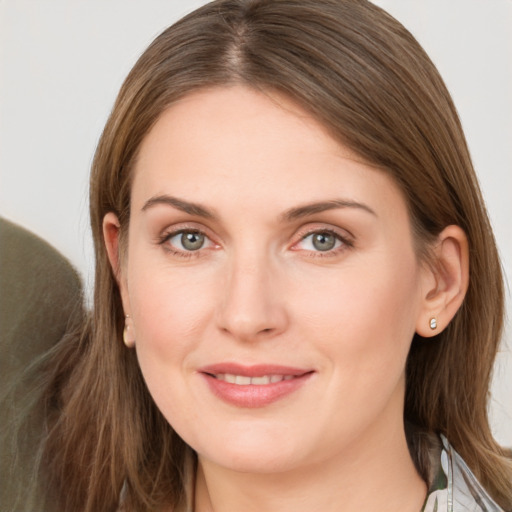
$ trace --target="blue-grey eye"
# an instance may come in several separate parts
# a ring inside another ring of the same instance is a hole
[[[312,244],[315,249],[319,251],[328,251],[333,249],[336,245],[337,239],[332,233],[325,232],[323,233],[316,233],[312,234]]]
[[[163,242],[168,244],[179,251],[186,252],[190,252],[197,251],[211,245],[211,243],[207,236],[199,231],[191,230],[184,231],[179,231],[168,235]]]
[[[327,252],[335,249],[339,247],[344,243],[341,237],[329,231],[317,231],[303,237],[298,246],[299,249],[315,252]]]
[[[195,251],[201,249],[204,245],[205,241],[205,237],[202,233],[196,232],[192,232],[188,231],[186,232],[182,232],[180,236],[180,241],[183,248],[188,251]]]

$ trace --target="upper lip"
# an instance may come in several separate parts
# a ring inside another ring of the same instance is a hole
[[[299,376],[303,375],[312,371],[311,369],[307,369],[280,365],[270,364],[242,365],[237,363],[226,362],[209,365],[199,368],[199,372],[213,375],[226,374],[230,374],[251,377],[260,377],[268,375]]]

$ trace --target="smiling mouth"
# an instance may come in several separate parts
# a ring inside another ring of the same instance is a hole
[[[275,365],[253,365],[246,366],[234,363],[221,363],[201,368],[199,372],[214,395],[223,401],[233,406],[244,408],[255,408],[264,407],[295,393],[313,376],[316,370]]]
[[[277,383],[284,381],[291,380],[297,376],[291,375],[282,375],[276,374],[266,375],[255,377],[225,373],[219,374],[209,374],[213,377],[219,380],[226,382],[230,384],[234,384],[242,386],[253,385],[259,385],[259,386]]]

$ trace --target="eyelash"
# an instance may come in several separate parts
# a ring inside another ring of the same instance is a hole
[[[334,229],[324,228],[315,228],[300,235],[300,240],[292,245],[291,250],[297,251],[301,250],[294,247],[314,235],[325,234],[333,236],[340,245],[331,249],[324,251],[316,250],[305,250],[313,257],[320,258],[333,257],[338,255],[342,252],[353,247],[354,243],[349,237],[343,236]],[[163,246],[165,250],[175,256],[186,259],[191,258],[195,258],[203,256],[204,250],[209,249],[203,246],[196,250],[183,250],[174,248],[169,242],[173,238],[186,233],[202,235],[212,246],[217,246],[205,232],[200,229],[194,228],[188,228],[184,227],[173,231],[165,232],[162,236],[158,238],[157,243]]]

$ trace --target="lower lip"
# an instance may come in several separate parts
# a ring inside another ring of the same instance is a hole
[[[313,372],[311,372],[298,376],[296,376],[292,379],[264,385],[240,385],[229,383],[223,380],[218,379],[209,374],[200,373],[205,379],[213,393],[219,398],[225,402],[238,407],[249,408],[257,408],[266,406],[287,396],[298,390],[311,376]]]

